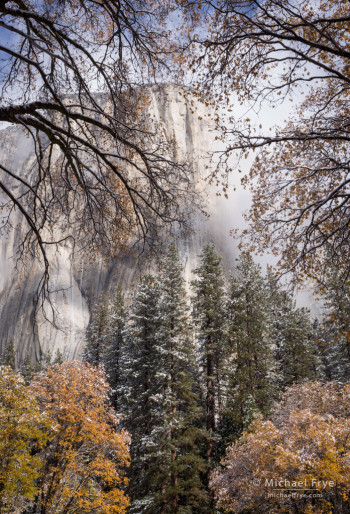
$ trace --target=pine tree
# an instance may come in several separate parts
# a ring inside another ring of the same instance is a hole
[[[59,365],[63,364],[64,361],[62,351],[61,353],[60,349],[57,349],[53,360],[53,365]]]
[[[43,360],[43,365],[44,369],[52,365],[52,353],[50,349],[45,356]]]
[[[109,301],[107,295],[101,293],[93,309],[91,319],[88,327],[86,336],[87,340],[86,346],[84,347],[83,354],[83,360],[92,365],[96,366],[103,364],[106,342],[108,336],[109,326]]]
[[[230,281],[229,298],[227,305],[227,314],[229,329],[229,338],[231,354],[228,393],[228,400],[226,408],[226,424],[229,418],[229,431],[234,436],[238,436],[248,426],[257,412],[267,414],[274,396],[272,384],[275,371],[271,342],[271,328],[269,320],[268,297],[264,279],[261,274],[260,266],[256,265],[249,254],[242,254],[238,260],[235,269]]]
[[[113,391],[111,400],[113,405],[118,413],[122,406],[118,398],[120,396],[125,374],[123,368],[123,353],[125,349],[126,330],[127,314],[124,301],[124,294],[119,284],[109,302],[108,315],[108,328],[106,332],[104,344],[104,352],[102,357],[109,383]]]
[[[130,508],[132,513],[147,512],[154,504],[154,495],[150,487],[154,470],[151,466],[149,459],[145,459],[145,453],[152,441],[151,434],[154,428],[158,424],[162,409],[157,400],[158,385],[154,379],[154,368],[159,356],[157,352],[157,336],[159,325],[159,287],[153,276],[147,275],[142,278],[132,301],[130,319],[127,334],[127,345],[123,357],[123,366],[127,381],[121,391],[121,395],[123,403],[123,423],[132,436],[131,449],[130,486],[128,491],[131,497],[132,503]]]
[[[12,370],[16,370],[16,355],[14,343],[13,339],[10,339],[10,340],[6,345],[3,353],[1,357],[1,364],[5,366],[9,366]]]
[[[324,318],[323,323],[319,328],[318,339],[326,376],[329,379],[345,383],[350,381],[350,285],[348,281],[345,281],[341,270],[335,266],[330,268],[325,283],[324,290]]]
[[[297,382],[316,379],[320,363],[318,359],[318,351],[316,343],[316,335],[309,311],[305,308],[296,308],[295,302],[289,293],[283,289],[277,282],[271,271],[269,270],[267,276],[268,298],[271,326],[272,331],[271,336],[277,366],[276,385],[278,390],[283,389]]]
[[[205,470],[205,462],[199,453],[198,442],[204,439],[204,434],[193,424],[202,416],[194,384],[195,370],[195,351],[189,323],[189,315],[183,277],[183,269],[178,256],[176,245],[172,243],[163,262],[159,281],[160,297],[158,309],[159,313],[159,324],[156,349],[158,357],[155,363],[153,380],[157,388],[157,400],[159,412],[157,416],[157,422],[153,427],[150,436],[151,443],[146,450],[152,472],[150,485],[155,492],[155,506],[148,512],[191,513],[207,512],[207,496],[200,476]]]
[[[197,277],[192,283],[194,294],[192,299],[193,309],[193,317],[199,349],[202,381],[204,390],[205,400],[204,410],[208,435],[207,450],[206,454],[208,468],[207,479],[207,487],[209,483],[210,471],[214,464],[215,441],[217,437],[217,424],[222,415],[224,400],[224,392],[225,388],[224,371],[226,363],[227,353],[225,322],[225,296],[223,271],[221,265],[221,258],[217,255],[214,245],[208,244],[204,248],[200,258],[200,264],[193,272]],[[210,504],[213,505],[213,497]]]
[[[128,382],[125,418],[126,426],[132,435],[132,454],[130,494],[132,498],[131,513],[208,513],[207,494],[202,480],[206,470],[205,462],[201,455],[201,444],[205,439],[205,433],[199,427],[201,411],[196,390],[195,378],[196,374],[195,351],[189,320],[189,309],[186,302],[182,267],[178,257],[176,246],[172,243],[162,265],[158,282],[151,276],[143,278],[131,306],[131,316],[128,332],[128,363],[124,362],[128,371]]]
[[[20,371],[25,381],[26,385],[28,385],[31,381],[34,374],[34,367],[29,356],[30,355],[27,355],[20,369]]]
[[[35,374],[41,372],[44,368],[40,361],[35,361],[35,363],[33,363],[29,355],[27,355],[21,367],[20,366],[20,371],[27,385],[30,384],[31,381]]]
[[[316,337],[310,317],[309,311],[305,308],[298,308],[292,307],[283,327],[284,343],[281,347],[277,356],[282,378],[282,387],[285,388],[297,382],[302,382],[306,380],[315,380],[317,377],[317,370],[318,366],[317,357],[317,349],[315,343]]]
[[[125,338],[127,314],[124,303],[124,294],[119,284],[114,292],[110,297],[105,294],[101,295],[92,313],[92,318],[87,331],[87,343],[83,355],[83,359],[91,364],[96,366],[100,365],[104,366],[112,393],[111,401],[115,409],[119,412],[121,406],[118,398],[122,384],[124,373],[122,367],[122,355]]]

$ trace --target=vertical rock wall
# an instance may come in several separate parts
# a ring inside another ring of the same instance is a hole
[[[58,251],[51,249],[50,258],[53,264],[50,284],[53,304],[55,308],[54,318],[49,306],[34,319],[34,306],[36,289],[42,272],[35,261],[29,261],[24,269],[16,270],[14,258],[22,229],[20,218],[19,223],[0,243],[0,342],[1,348],[13,337],[20,363],[28,353],[33,358],[39,359],[49,351],[54,354],[58,348],[68,360],[79,356],[84,340],[84,335],[90,316],[91,308],[99,293],[113,288],[119,282],[129,296],[141,274],[152,270],[152,263],[147,261],[136,263],[130,258],[119,258],[107,263],[100,260],[90,265],[75,256],[74,262],[69,244],[62,245]],[[212,217],[208,221],[199,215],[193,221],[193,232],[179,240],[179,251],[185,265],[185,273],[188,280],[203,245],[209,241],[215,242],[227,260],[227,266],[231,256],[227,252],[229,237],[221,231],[215,216],[216,196],[203,181],[206,165],[211,162],[209,155],[214,145],[213,124],[210,120],[210,112],[175,85],[152,87],[150,114],[167,137],[176,140],[176,153],[179,160],[186,159],[192,166],[195,178],[194,187],[206,188],[204,199],[207,210]],[[33,148],[30,141],[18,127],[10,127],[0,132],[1,163],[26,177],[34,160]],[[50,323],[45,319],[45,315],[54,322]]]

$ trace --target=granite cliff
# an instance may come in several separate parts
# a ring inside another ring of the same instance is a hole
[[[23,221],[19,217],[18,224],[0,242],[0,337],[1,349],[12,338],[15,344],[19,364],[29,354],[31,358],[40,360],[49,350],[53,355],[59,348],[66,360],[79,357],[84,341],[85,331],[89,321],[91,308],[99,293],[113,288],[119,282],[129,295],[142,272],[151,270],[153,264],[146,260],[137,263],[130,258],[121,257],[106,263],[102,258],[93,263],[86,263],[83,257],[73,259],[71,249],[66,245],[61,245],[57,251],[52,249],[50,257],[53,264],[50,285],[52,292],[52,300],[56,310],[56,326],[46,321],[41,311],[34,320],[35,294],[41,271],[36,260],[29,260],[24,268],[16,269],[14,257],[21,233]],[[179,249],[185,265],[185,271],[188,279],[203,244],[208,241],[214,241],[223,252],[226,246],[215,215],[216,199],[215,192],[203,183],[204,169],[209,162],[215,139],[210,114],[205,107],[189,97],[185,97],[180,89],[172,85],[152,87],[150,114],[169,138],[174,138],[178,159],[186,159],[190,163],[197,181],[207,189],[205,199],[207,210],[211,216],[208,221],[199,214],[193,221],[193,231],[179,241]],[[6,167],[20,171],[25,177],[35,159],[31,142],[20,128],[10,126],[0,132],[0,143],[2,162]]]

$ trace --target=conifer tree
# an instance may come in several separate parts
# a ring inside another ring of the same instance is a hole
[[[302,382],[306,380],[315,380],[317,376],[318,363],[317,360],[317,349],[315,343],[316,337],[310,317],[309,311],[304,308],[296,308],[291,307],[289,315],[284,321],[283,331],[284,341],[276,356],[278,361],[280,372],[282,376],[282,387],[284,388],[298,382]]]
[[[199,349],[202,381],[204,390],[205,401],[204,410],[208,434],[207,451],[207,463],[208,467],[207,480],[208,486],[210,471],[214,463],[214,445],[217,435],[217,421],[221,418],[223,409],[225,384],[223,377],[227,354],[225,320],[225,295],[223,271],[221,265],[221,258],[217,255],[214,245],[208,244],[204,248],[200,258],[200,265],[192,271],[197,277],[192,283],[194,294],[192,299],[193,309],[193,317]]]
[[[120,407],[118,398],[124,374],[122,368],[122,354],[125,337],[127,314],[124,303],[124,294],[119,284],[111,297],[106,294],[100,296],[92,314],[92,318],[87,331],[87,343],[84,349],[83,356],[83,360],[95,366],[103,365],[106,372],[112,395],[111,400],[116,410],[120,411]]]
[[[63,364],[64,361],[62,351],[61,353],[60,349],[57,349],[55,353],[54,359],[53,360],[52,365],[59,365]]]
[[[131,317],[128,329],[128,343],[129,363],[124,362],[128,370],[127,407],[125,412],[126,426],[132,435],[132,456],[130,493],[132,498],[131,513],[207,513],[207,492],[202,481],[206,470],[205,462],[200,453],[200,443],[205,440],[205,433],[198,427],[201,410],[196,392],[195,378],[196,374],[195,351],[189,320],[189,309],[186,302],[186,294],[182,275],[183,269],[179,260],[175,244],[171,244],[162,265],[158,282],[151,276],[143,278],[131,306]]]
[[[323,290],[324,294],[324,318],[323,323],[319,328],[318,339],[326,376],[328,379],[340,382],[345,383],[350,381],[350,285],[348,281],[345,281],[342,272],[334,265],[328,272]]]
[[[30,358],[29,355],[26,355],[25,359],[20,369],[22,375],[27,386],[31,381],[35,372],[35,370]]]
[[[107,295],[101,294],[98,299],[96,304],[93,309],[91,319],[86,333],[87,342],[83,352],[83,360],[94,366],[97,366],[103,364],[106,342],[108,336],[109,324],[109,303]]]
[[[255,264],[250,254],[242,254],[238,260],[233,274],[230,281],[229,298],[227,305],[227,313],[229,328],[229,339],[231,355],[226,415],[230,421],[230,429],[234,437],[238,435],[250,424],[256,412],[267,413],[273,399],[273,390],[272,383],[275,370],[271,345],[271,328],[269,320],[268,297],[264,280],[261,274],[260,266]]]
[[[161,407],[157,401],[158,385],[154,379],[155,365],[159,356],[157,352],[157,336],[159,324],[159,287],[153,276],[148,275],[143,277],[135,293],[131,306],[131,311],[127,335],[127,348],[123,356],[123,366],[127,380],[121,391],[123,406],[123,423],[132,436],[130,451],[131,456],[130,479],[129,493],[132,501],[130,509],[134,513],[145,512],[154,505],[154,495],[150,487],[154,470],[151,467],[149,459],[144,459],[146,450],[152,442],[151,437],[152,430],[158,424],[161,413]]]
[[[175,244],[172,243],[162,264],[159,282],[160,291],[159,312],[159,323],[156,350],[158,356],[154,368],[154,380],[157,387],[157,399],[159,410],[157,422],[153,427],[150,438],[152,443],[148,448],[148,457],[152,471],[151,485],[155,492],[155,506],[149,512],[165,512],[174,513],[183,512],[194,513],[207,512],[206,492],[201,479],[205,469],[205,462],[199,453],[198,442],[204,439],[204,433],[194,425],[201,415],[194,379],[196,375],[195,368],[195,350],[189,322],[189,309],[187,305],[182,266],[180,262]]]
[[[52,353],[50,349],[44,357],[43,361],[43,365],[44,369],[45,369],[52,365]]]
[[[48,351],[44,359],[41,364],[40,370],[43,369],[47,370],[46,369],[51,366],[57,365],[61,365],[64,361],[63,359],[63,355],[59,348],[55,351],[55,356],[53,357],[51,350]]]
[[[8,366],[13,370],[17,369],[16,368],[16,355],[14,343],[13,339],[10,339],[6,345],[2,356],[1,357],[1,365]]]
[[[271,271],[272,270],[268,270],[267,278],[268,298],[270,316],[272,344],[276,361],[276,385],[278,390],[288,387],[294,383],[316,379],[320,363],[318,359],[318,349],[316,343],[316,333],[310,316],[310,312],[305,308],[296,308],[295,302],[289,293],[283,289],[276,281]]]
[[[29,355],[27,354],[23,363],[20,368],[20,371],[27,385],[30,384],[31,381],[34,375],[40,372],[44,369],[43,365],[39,361],[35,361],[35,363],[33,363]]]
[[[124,382],[125,373],[123,369],[123,355],[125,348],[127,314],[124,302],[124,294],[119,284],[109,302],[108,317],[108,328],[106,332],[104,347],[104,352],[102,360],[105,367],[108,380],[113,392],[111,400],[116,411],[120,412],[122,406],[119,397],[121,394],[121,389]]]

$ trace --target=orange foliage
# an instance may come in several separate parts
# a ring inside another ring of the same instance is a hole
[[[50,441],[43,453],[44,471],[37,500],[43,512],[52,513],[74,512],[125,513],[129,502],[123,490],[127,481],[123,472],[129,463],[129,435],[123,430],[117,432],[118,418],[109,404],[108,398],[109,388],[106,382],[104,372],[79,362],[71,362],[50,368],[43,374],[37,375],[30,387],[31,392],[36,396],[41,408],[52,420],[52,427],[49,433]]]
[[[230,512],[242,512],[248,509],[252,511],[319,513],[344,512],[349,506],[348,495],[350,488],[350,384],[343,387],[333,383],[323,384],[315,382],[289,388],[273,414],[271,420],[256,419],[249,431],[244,433],[241,439],[228,448],[221,467],[213,474],[211,485],[215,492],[219,506]]]

